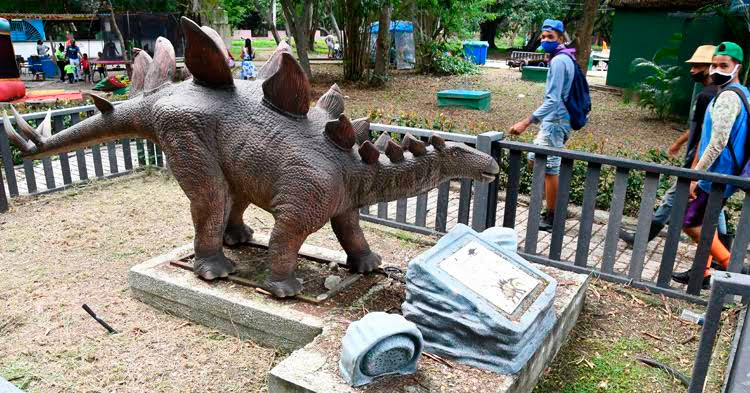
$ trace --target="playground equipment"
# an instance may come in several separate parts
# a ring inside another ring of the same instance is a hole
[[[10,36],[10,24],[8,20],[0,17],[0,102],[4,101],[8,101],[25,96],[25,85],[20,79],[20,74]]]

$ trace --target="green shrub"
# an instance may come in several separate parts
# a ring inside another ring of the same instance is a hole
[[[440,75],[472,75],[481,73],[480,67],[468,60],[464,58],[462,43],[456,40],[426,43],[418,49],[420,51],[419,58],[427,58],[431,60],[420,65],[419,72],[428,73]]]

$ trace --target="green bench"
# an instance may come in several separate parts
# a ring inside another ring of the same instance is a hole
[[[491,106],[491,94],[489,91],[471,90],[454,89],[452,90],[442,90],[437,93],[437,105],[440,107],[457,106],[486,111],[489,111]]]
[[[522,76],[522,80],[537,82],[546,82],[547,75],[549,68],[547,67],[525,66],[521,68]]]

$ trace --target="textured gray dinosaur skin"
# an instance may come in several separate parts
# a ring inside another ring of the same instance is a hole
[[[363,273],[373,271],[382,259],[371,251],[360,227],[358,208],[379,202],[417,195],[453,178],[470,178],[480,181],[491,181],[500,169],[492,157],[462,144],[454,144],[433,136],[429,146],[408,136],[400,147],[387,137],[372,143],[368,141],[369,125],[365,120],[351,122],[343,115],[343,96],[335,85],[310,108],[309,85],[304,73],[285,47],[280,47],[260,72],[257,81],[232,80],[229,85],[220,70],[216,79],[190,59],[190,49],[203,45],[216,54],[223,49],[199,34],[191,38],[189,20],[183,20],[188,46],[186,61],[194,79],[178,83],[167,83],[114,107],[100,97],[92,97],[101,112],[53,136],[43,129],[33,137],[20,124],[21,134],[15,134],[6,118],[6,131],[28,158],[40,158],[114,139],[141,137],[151,139],[162,147],[175,178],[188,198],[195,230],[195,273],[208,281],[235,273],[235,263],[224,256],[223,245],[234,246],[249,242],[254,232],[243,222],[243,213],[251,203],[271,213],[276,218],[269,245],[272,272],[265,286],[277,297],[293,296],[301,291],[302,286],[295,276],[297,253],[306,237],[329,222],[347,256],[349,270]],[[304,92],[286,91],[291,86]]]

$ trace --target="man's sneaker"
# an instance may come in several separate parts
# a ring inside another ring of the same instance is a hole
[[[648,242],[649,242],[658,236],[658,235],[664,227],[664,225],[659,223],[652,222],[650,226],[648,238]],[[632,246],[634,242],[635,234],[626,231],[621,228],[619,234],[620,239],[621,239],[629,245]]]
[[[554,221],[554,212],[550,211],[546,211],[541,214],[541,217],[539,225],[539,230],[542,231],[548,232],[552,232],[553,225]]]
[[[672,279],[676,282],[687,285],[689,282],[692,269],[682,272],[672,273]],[[703,280],[702,287],[705,291],[710,288],[710,276],[706,276]]]

